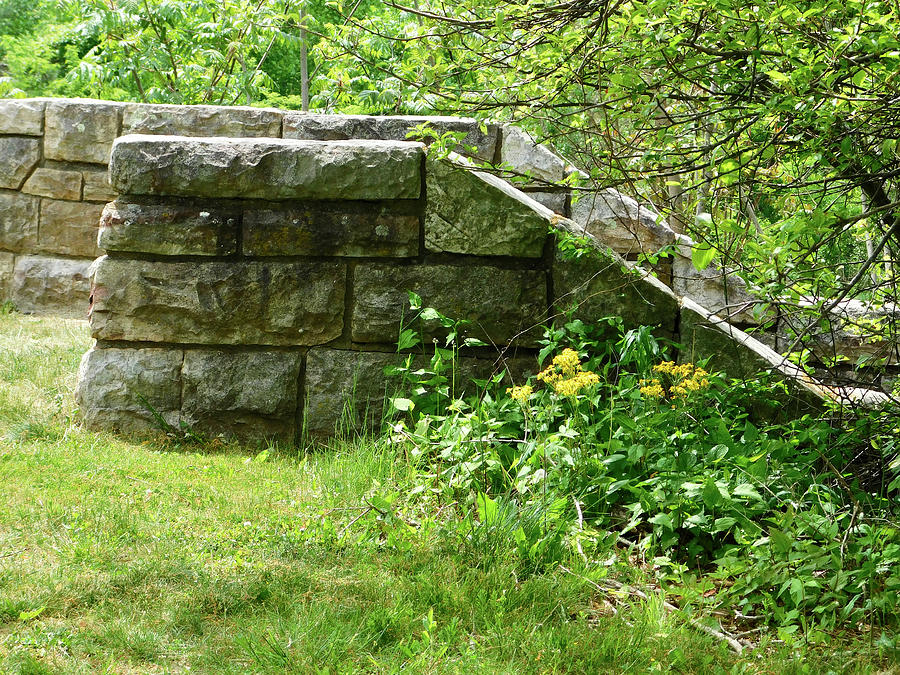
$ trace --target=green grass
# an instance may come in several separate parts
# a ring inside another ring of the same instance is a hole
[[[432,673],[765,672],[770,673],[897,672],[897,665],[866,635],[837,635],[828,646],[790,648],[766,637],[759,648],[738,657],[723,644],[689,627],[683,618],[666,613],[658,596],[642,603],[620,604],[618,616],[605,616],[602,595],[584,578],[559,570],[521,579],[504,563],[478,566],[465,551],[451,550],[438,537],[411,537],[402,546],[377,537],[337,537],[330,527],[345,528],[360,512],[367,493],[376,485],[405,485],[408,470],[384,442],[346,442],[308,452],[276,447],[266,457],[227,443],[185,446],[149,440],[137,442],[85,431],[77,426],[72,395],[79,358],[91,342],[84,323],[0,314],[0,673],[222,673],[411,672]]]

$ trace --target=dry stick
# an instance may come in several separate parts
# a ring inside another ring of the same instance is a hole
[[[585,581],[596,589],[604,593],[610,590],[619,591],[633,595],[644,600],[650,600],[649,596],[639,589],[611,580],[604,580],[601,584],[576,574],[561,564],[560,569]],[[687,622],[694,628],[728,644],[737,654],[742,654],[744,647],[736,639],[722,631],[707,626],[693,617],[687,616]],[[679,608],[664,600],[663,607],[669,612],[680,612]]]
[[[342,538],[344,533],[356,522],[361,518],[373,510],[375,510],[373,506],[368,506],[359,514],[355,517],[338,533],[337,537],[338,539]]]

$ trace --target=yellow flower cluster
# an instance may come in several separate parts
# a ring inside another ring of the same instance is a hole
[[[568,348],[553,358],[551,365],[537,375],[537,379],[553,387],[557,394],[564,396],[574,396],[582,390],[599,382],[599,377],[593,372],[583,370],[578,353]]]
[[[509,394],[512,399],[521,405],[525,404],[532,393],[534,389],[529,385],[525,385],[523,386],[515,386],[506,390],[506,393]]]
[[[640,393],[644,396],[650,398],[661,398],[665,397],[665,391],[658,379],[654,378],[650,380],[644,379],[640,380]]]
[[[708,388],[710,384],[707,371],[690,363],[676,364],[670,360],[653,366],[653,371],[667,377],[673,382],[668,389],[668,395],[673,399],[685,398],[690,394]],[[660,379],[653,378],[640,380],[640,392],[644,397],[661,399],[666,397],[667,393]]]

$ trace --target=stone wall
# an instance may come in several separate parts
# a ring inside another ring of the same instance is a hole
[[[535,197],[565,215],[568,201],[567,191],[538,183],[542,180],[557,181],[573,170],[561,159],[531,141],[515,128],[491,125],[481,128],[475,120],[466,118],[401,116],[387,117],[324,115],[247,107],[185,106],[119,103],[81,99],[22,99],[0,101],[0,301],[11,300],[21,312],[85,318],[87,310],[90,263],[102,252],[97,246],[97,228],[102,207],[118,195],[108,180],[108,163],[114,139],[125,134],[176,135],[195,137],[258,137],[317,140],[378,139],[403,141],[414,127],[427,121],[437,132],[458,131],[464,138],[461,150],[480,160],[516,167],[515,173],[535,179],[526,187]]]
[[[556,232],[579,232],[578,226],[493,176],[468,169],[458,155],[447,160],[427,159],[422,144],[403,141],[191,138],[132,134],[114,142],[110,172],[112,187],[120,196],[104,210],[98,239],[107,252],[94,266],[90,319],[95,345],[81,361],[77,398],[86,426],[126,432],[151,429],[162,419],[169,425],[251,440],[269,438],[292,442],[301,435],[331,435],[342,421],[356,426],[379,418],[392,382],[384,376],[384,367],[398,362],[395,345],[402,321],[410,315],[407,290],[445,314],[473,322],[471,333],[494,347],[468,350],[461,361],[462,380],[507,370],[520,379],[535,368],[540,325],[560,318],[566,310],[589,322],[614,313],[631,326],[646,324],[689,345],[682,358],[717,357],[716,365],[737,376],[763,366],[790,380],[796,406],[815,405],[826,393],[784,371],[778,356],[700,308],[679,300],[670,289],[602,246],[574,261],[556,251]],[[443,327],[433,322],[422,327],[427,344],[443,337]]]

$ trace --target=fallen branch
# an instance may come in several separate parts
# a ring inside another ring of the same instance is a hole
[[[614,591],[634,596],[644,600],[650,600],[649,595],[638,589],[613,580],[604,580],[599,583],[576,574],[564,566],[560,566],[561,570],[583,580],[601,592]],[[724,632],[705,625],[695,618],[688,616],[686,621],[694,628],[728,644],[737,654],[742,654],[744,648],[738,640]],[[670,613],[682,612],[679,608],[664,600],[663,607]]]

